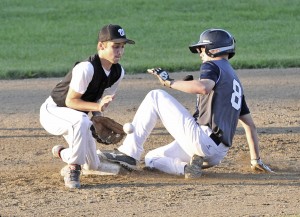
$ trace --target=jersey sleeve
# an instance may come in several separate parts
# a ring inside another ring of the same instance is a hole
[[[218,66],[210,62],[206,62],[202,64],[200,70],[200,79],[208,79],[213,80],[216,84],[218,80],[220,75],[220,71]]]
[[[241,109],[240,116],[242,116],[250,113],[250,111],[247,105],[246,100],[244,95],[243,94],[242,101]]]
[[[70,84],[70,88],[71,88],[75,91],[81,94],[84,94],[87,89],[89,84],[91,81],[93,77],[94,71],[92,64],[89,62],[79,62],[73,69],[72,74],[72,78]]]

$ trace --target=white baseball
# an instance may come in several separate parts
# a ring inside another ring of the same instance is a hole
[[[123,129],[126,134],[130,134],[134,132],[134,126],[130,123],[126,123],[123,125]]]

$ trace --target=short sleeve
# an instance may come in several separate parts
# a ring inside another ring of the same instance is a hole
[[[89,62],[80,62],[80,63],[76,65],[73,69],[72,74],[72,78],[70,84],[70,88],[71,88],[75,91],[81,94],[84,94],[87,89],[89,84],[91,81],[93,77],[94,71],[94,69],[91,63]]]
[[[240,115],[241,116],[245,115],[250,113],[250,111],[247,105],[245,98],[245,97],[243,94],[242,101],[242,105]]]
[[[206,62],[202,64],[200,70],[200,79],[208,79],[213,80],[216,84],[218,80],[220,75],[220,71],[218,66],[210,62]]]

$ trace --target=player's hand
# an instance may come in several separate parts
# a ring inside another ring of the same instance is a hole
[[[257,171],[270,173],[274,173],[275,172],[271,170],[268,166],[264,164],[260,158],[259,159],[251,160],[251,168],[253,171]]]
[[[100,104],[100,110],[98,111],[102,112],[108,107],[109,103],[113,100],[115,95],[108,95],[104,96],[101,100],[99,104]]]
[[[166,71],[160,68],[155,68],[151,69],[148,69],[147,72],[149,73],[157,76],[161,84],[168,87],[171,87],[172,83],[173,83],[174,79],[172,79],[169,77],[169,73]]]

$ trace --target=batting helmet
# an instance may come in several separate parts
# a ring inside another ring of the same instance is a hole
[[[208,29],[201,33],[200,37],[199,42],[193,45],[190,45],[189,48],[192,53],[198,53],[196,48],[204,47],[205,49],[206,54],[211,57],[217,57],[222,55],[227,54],[229,55],[229,59],[233,57],[235,54],[235,40],[233,36],[228,32],[222,29]],[[219,52],[213,54],[209,51],[213,49],[219,49]]]

